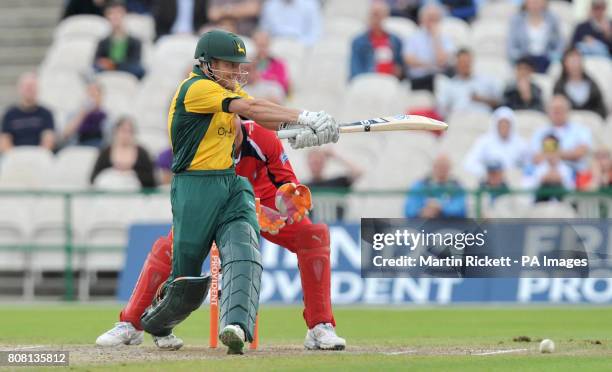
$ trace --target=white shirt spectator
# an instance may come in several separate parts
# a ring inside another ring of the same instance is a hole
[[[434,43],[432,35],[423,29],[420,29],[405,40],[403,45],[404,55],[407,56],[413,56],[417,58],[422,62],[427,64],[429,66],[419,67],[413,67],[408,69],[408,74],[411,79],[420,78],[440,72],[440,69],[436,67],[436,61],[433,44]],[[453,54],[455,48],[451,39],[443,35],[439,36],[442,48],[446,51],[447,54]]]
[[[543,140],[546,136],[553,135],[559,139],[559,147],[561,151],[570,151],[581,145],[585,145],[591,150],[593,147],[592,135],[589,129],[578,124],[569,122],[562,126],[555,126],[551,125],[536,131],[531,140],[531,149],[534,155],[535,154],[539,153],[541,149]],[[586,169],[588,165],[585,158],[579,161],[566,161],[565,163],[574,170],[578,171]]]
[[[457,75],[441,85],[437,94],[438,102],[438,110],[442,116],[446,116],[455,111],[473,111],[489,113],[492,109],[486,103],[473,100],[473,95],[475,94],[481,97],[494,98],[501,101],[501,88],[496,81],[486,76],[480,75],[473,75],[466,79]]]
[[[321,14],[319,2],[316,0],[269,0],[264,3],[261,18],[261,28],[266,31],[273,37],[285,37],[299,39],[305,46],[311,46],[318,40],[321,32]]]
[[[464,169],[470,173],[481,179],[486,175],[486,168],[488,164],[495,163],[501,164],[503,170],[506,171],[513,168],[522,167],[526,161],[528,154],[528,150],[527,143],[516,133],[514,112],[510,109],[506,107],[502,107],[495,110],[490,126],[489,132],[479,137],[466,156],[464,162]],[[499,131],[503,132],[502,125],[508,125],[507,129],[507,133],[504,137]]]

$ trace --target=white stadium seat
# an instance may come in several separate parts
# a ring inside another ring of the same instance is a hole
[[[604,122],[602,118],[597,114],[591,111],[583,110],[573,110],[570,114],[570,121],[574,122],[588,128],[591,132],[593,139],[596,140],[603,135],[604,126]]]
[[[42,70],[61,71],[68,71],[74,73],[90,73],[93,69],[93,65],[97,43],[95,40],[87,39],[67,39],[54,42],[48,50],[44,59],[41,65]]]
[[[53,154],[47,150],[37,146],[19,146],[12,149],[4,154],[0,163],[0,185],[4,188],[35,189],[42,189],[48,186],[48,182],[53,163]]]
[[[496,20],[504,25],[509,22],[511,17],[518,12],[519,8],[516,3],[509,1],[485,1],[479,9],[479,18],[481,19]]]
[[[342,39],[346,40],[347,43],[351,43],[352,39],[358,35],[365,31],[365,24],[362,22],[354,18],[340,17],[333,18],[327,18],[325,23],[323,26],[325,35],[333,36],[335,38]]]
[[[560,24],[568,27],[573,30],[576,18],[574,12],[573,6],[570,2],[562,1],[549,1],[548,4],[549,10],[559,18]],[[564,35],[567,39],[568,35]]]
[[[342,112],[339,120],[346,121],[362,120],[365,118],[370,118],[384,116],[395,115],[405,110],[397,112],[397,107],[402,105],[406,108],[407,100],[407,93],[404,88],[395,77],[382,74],[363,74],[356,77],[351,81],[345,94]]]
[[[186,77],[186,73],[192,63],[195,48],[198,40],[195,36],[187,35],[168,35],[159,39],[156,43],[151,58],[151,70],[147,73],[154,74],[167,74],[175,78],[177,82],[181,76]]]
[[[601,91],[604,97],[604,101],[607,107],[609,112],[612,111],[612,63],[610,59],[599,57],[588,57],[584,59],[584,68],[593,80],[594,79]]]
[[[350,5],[347,6],[346,0],[327,0],[323,9],[325,18],[349,17],[361,21],[366,21],[370,0],[351,0]]]
[[[90,176],[99,154],[99,150],[93,147],[83,146],[71,146],[63,149],[57,154],[53,165],[52,178],[52,187],[64,190],[80,190],[88,188],[90,184]]]
[[[55,111],[61,114],[74,114],[85,100],[85,83],[82,78],[76,72],[62,71],[55,71],[43,70],[39,77],[39,99],[41,103],[48,106]],[[57,124],[62,126],[62,123]]]
[[[109,113],[112,119],[116,119],[131,112],[133,99],[138,94],[139,84],[138,79],[128,72],[112,71],[98,73],[95,78],[102,87],[103,99],[103,107],[107,113]]]
[[[468,47],[470,44],[470,27],[468,23],[458,18],[448,16],[443,19],[440,24],[440,30],[442,34],[450,38],[453,42],[455,48]]]
[[[89,39],[93,41],[97,41],[103,38],[109,34],[111,30],[110,23],[103,17],[95,15],[73,15],[61,21],[55,31],[54,36],[54,40],[59,41],[73,39]]]
[[[300,77],[303,72],[304,61],[306,54],[306,49],[302,43],[295,39],[279,37],[271,38],[270,45],[270,51],[272,55],[283,60],[288,68],[290,77],[294,82]]]
[[[403,41],[415,32],[419,27],[412,21],[406,18],[400,17],[390,17],[385,19],[383,24],[386,31],[394,34],[398,37]]]
[[[471,27],[471,47],[477,59],[481,56],[485,55],[499,57],[507,56],[506,46],[506,42],[509,25],[507,22],[494,19],[487,19],[481,18],[473,23]]]
[[[515,113],[516,123],[517,127],[517,131],[525,140],[529,141],[537,129],[541,127],[546,126],[549,122],[549,120],[545,114],[539,111],[531,110],[516,110]]]
[[[551,201],[549,202],[540,202],[533,205],[528,209],[523,217],[528,218],[576,218],[576,212],[569,204],[561,202]]]
[[[125,25],[128,32],[135,37],[141,40],[144,44],[152,43],[155,36],[155,23],[153,17],[148,15],[144,15],[132,13],[128,13],[125,18]]]
[[[479,74],[493,80],[498,86],[502,87],[506,85],[509,81],[513,79],[514,75],[512,68],[507,59],[503,56],[474,56],[474,62],[473,71],[475,74]]]
[[[134,171],[120,171],[112,168],[108,168],[98,174],[94,180],[94,188],[98,190],[115,191],[137,191],[142,187]]]
[[[490,127],[491,117],[489,113],[477,111],[453,111],[448,117],[446,122],[448,123],[449,127],[447,130],[446,136],[452,137],[456,134],[461,136],[466,134],[475,137],[488,131]]]
[[[534,83],[541,89],[542,93],[542,98],[544,105],[549,101],[553,94],[553,90],[555,81],[552,76],[553,75],[548,74],[544,74],[534,73],[533,76]]]
[[[502,195],[496,198],[491,209],[487,211],[487,217],[494,218],[515,218],[525,216],[532,205],[532,196],[518,194],[516,195]]]
[[[348,77],[349,49],[350,45],[344,40],[334,38],[330,38],[315,45],[305,57],[303,69],[298,75],[294,77],[294,87],[297,93],[310,94],[315,95],[324,92],[335,95],[339,98],[343,94]]]
[[[170,142],[167,129],[163,128],[160,130],[156,128],[148,127],[139,127],[137,134],[138,143],[146,149],[154,162],[156,157],[163,151],[170,147]]]

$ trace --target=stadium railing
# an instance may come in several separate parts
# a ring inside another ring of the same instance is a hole
[[[7,252],[19,253],[30,258],[23,259],[23,298],[33,300],[35,283],[32,277],[32,254],[40,252],[49,252],[62,253],[65,261],[63,265],[64,299],[69,301],[76,300],[75,275],[80,272],[79,279],[79,299],[86,301],[89,297],[89,274],[86,266],[75,265],[76,256],[86,255],[98,252],[122,254],[125,249],[125,244],[91,244],[87,240],[75,239],[75,219],[73,202],[78,198],[112,197],[113,199],[156,195],[162,197],[169,195],[167,190],[144,190],[140,192],[100,191],[44,191],[0,190],[0,198],[7,199],[61,198],[63,215],[59,220],[63,221],[63,244],[53,244],[45,242],[35,242],[28,238],[9,244],[3,244],[0,238],[0,253]],[[402,217],[405,198],[418,192],[402,190],[374,190],[354,191],[318,188],[313,190],[314,200],[314,220],[330,223],[342,221],[355,222],[361,217]],[[570,215],[557,214],[555,210],[543,217],[569,217],[612,218],[612,192],[579,192],[563,192],[561,200],[575,212]],[[467,216],[476,218],[489,217],[536,217],[536,215],[522,215],[511,212],[507,215],[500,216],[492,213],[487,201],[490,192],[482,189],[470,190],[444,189],[449,193],[463,192],[467,199]],[[531,203],[532,190],[510,190],[505,196],[524,197]],[[541,192],[541,196],[559,196],[558,189]],[[3,262],[3,268],[10,267],[11,262]],[[0,221],[0,234],[2,234],[2,221]],[[38,207],[35,202],[32,207]]]

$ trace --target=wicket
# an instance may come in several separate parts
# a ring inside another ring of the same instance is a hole
[[[219,287],[219,277],[221,270],[221,265],[219,253],[217,246],[213,243],[210,253],[210,262],[211,284],[209,292],[210,294],[210,321],[209,344],[209,348],[217,348],[218,344],[219,323],[219,296],[220,292]],[[257,349],[259,341],[258,322],[258,315],[256,319],[254,339],[252,343],[250,343],[249,348],[253,350]]]

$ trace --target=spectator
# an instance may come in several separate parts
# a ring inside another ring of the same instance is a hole
[[[64,144],[74,144],[82,146],[91,146],[98,147],[102,144],[104,137],[104,129],[107,119],[107,115],[102,106],[102,87],[98,84],[92,81],[87,88],[87,98],[85,103],[79,112],[75,116],[66,126],[63,132],[62,137]]]
[[[451,57],[454,51],[454,47],[450,38],[441,33],[440,24],[442,16],[442,9],[436,4],[431,3],[422,7],[419,13],[419,30],[406,39],[403,45],[404,59],[408,69],[407,74],[411,81],[412,90],[428,90],[433,92],[434,87],[433,83],[435,74],[446,71],[450,67]]]
[[[590,18],[584,22],[577,25],[572,38],[572,45],[576,47],[585,55],[612,56],[612,20],[607,18],[606,13],[607,4],[606,0],[592,0]]]
[[[410,192],[405,204],[405,217],[410,218],[465,217],[466,215],[466,207],[465,194],[463,189],[457,180],[451,178],[451,160],[447,155],[442,154],[437,156],[434,161],[431,174],[423,179],[416,182],[410,187]]]
[[[567,190],[573,190],[575,186],[572,169],[562,161],[562,151],[560,148],[560,139],[553,134],[549,134],[542,138],[541,147],[541,152],[542,160],[538,163],[533,172],[525,181],[525,187],[535,189],[535,202],[554,200],[560,200]]]
[[[99,42],[96,50],[94,62],[94,67],[96,71],[112,71],[114,70],[128,72],[140,79],[144,76],[144,70],[141,64],[141,42],[127,33],[124,26],[124,19],[126,12],[125,6],[120,2],[111,2],[105,10],[105,16],[108,20],[111,26],[111,34]]]
[[[96,15],[102,16],[106,0],[68,0],[65,7],[64,12],[62,19],[75,15],[81,15],[85,14]]]
[[[306,46],[313,46],[319,38],[321,33],[321,14],[320,5],[317,0],[267,0],[263,6],[261,21],[261,27],[273,37],[281,37],[294,38]]]
[[[9,107],[2,118],[2,124],[0,130],[0,153],[3,153],[15,146],[40,146],[49,150],[53,150],[55,145],[54,122],[52,113],[46,108],[38,104],[37,95],[37,76],[33,73],[29,72],[21,75],[18,82],[18,92],[20,100],[17,104]]]
[[[520,12],[512,17],[510,24],[508,42],[508,52],[510,60],[514,63],[521,57],[527,57],[531,60],[536,72],[545,74],[551,61],[558,60],[562,53],[564,45],[558,17],[549,10],[547,0],[525,0],[524,6]]]
[[[514,114],[512,110],[506,107],[501,107],[494,111],[489,132],[479,137],[466,156],[464,163],[464,169],[468,172],[481,179],[486,175],[487,166],[492,163],[499,164],[503,171],[523,167],[527,159],[527,144],[516,132],[515,127],[516,123]]]
[[[482,75],[473,73],[473,55],[468,49],[460,49],[456,55],[456,72],[455,76],[443,85],[437,93],[438,103],[438,110],[443,116],[447,116],[454,111],[470,111],[489,112],[500,103],[500,89],[494,80]]]
[[[326,147],[324,148],[311,150],[308,154],[308,165],[310,173],[310,180],[307,185],[310,187],[337,188],[350,188],[355,181],[363,174],[363,170],[356,164],[334,151],[332,147]],[[325,168],[329,160],[334,160],[341,164],[347,171],[346,175],[330,178],[324,178],[324,172]]]
[[[503,105],[515,110],[531,110],[544,111],[544,108],[541,89],[534,83],[532,78],[533,72],[533,66],[530,59],[526,57],[522,57],[515,63],[515,79],[506,88],[503,95]]]
[[[390,8],[390,15],[393,17],[402,17],[407,18],[411,20],[416,23],[418,20],[418,12],[421,5],[421,0],[387,0],[386,1]]]
[[[234,20],[239,35],[251,36],[257,26],[261,9],[261,0],[208,0],[209,3],[208,14],[209,21],[216,23],[224,19]]]
[[[155,22],[156,39],[169,34],[193,34],[199,31],[208,21],[208,0],[154,0],[152,6],[152,12]]]
[[[440,0],[440,3],[447,9],[448,13],[452,16],[463,20],[467,22],[471,22],[477,15],[477,5],[475,0]]]
[[[567,50],[563,57],[563,64],[561,76],[554,86],[554,94],[561,94],[567,97],[571,104],[572,109],[593,111],[598,114],[604,119],[607,114],[602,92],[594,81],[584,70],[581,56],[578,49],[572,48]]]
[[[143,188],[152,188],[156,186],[154,171],[154,167],[147,151],[136,143],[135,134],[135,128],[131,119],[125,117],[119,119],[113,130],[111,145],[101,150],[91,175],[90,180],[92,185],[97,177],[104,169],[113,168],[119,171],[135,172]]]
[[[159,154],[156,163],[156,168],[158,169],[160,184],[163,185],[170,185],[172,180],[173,174],[171,169],[173,158],[172,148],[168,148]]]
[[[570,109],[570,104],[566,97],[562,95],[554,95],[548,107],[548,114],[550,121],[550,125],[540,129],[533,135],[531,146],[534,154],[533,163],[537,165],[548,159],[548,154],[542,151],[542,146],[544,139],[552,135],[558,140],[559,144],[558,154],[561,160],[571,168],[575,174],[587,169],[586,158],[592,146],[592,139],[591,132],[586,128],[578,124],[570,122],[568,118]]]
[[[290,79],[287,67],[283,61],[275,57],[270,54],[270,38],[268,33],[260,30],[253,34],[253,39],[257,53],[254,61],[256,65],[256,69],[260,78],[265,81],[272,81],[278,83],[282,88],[285,94],[288,94],[290,90]]]
[[[257,63],[250,63],[245,65],[245,70],[248,74],[248,80],[246,86],[243,88],[252,96],[268,100],[281,105],[286,99],[286,93],[282,85],[278,82],[274,80],[264,80],[261,74],[257,69]]]
[[[603,146],[594,151],[592,164],[588,172],[585,172],[583,176],[578,179],[577,187],[584,190],[603,191],[612,192],[612,156],[609,148],[604,146]],[[612,211],[608,211],[609,217],[612,216]]]
[[[403,74],[402,45],[400,40],[396,35],[386,32],[383,25],[384,21],[389,15],[389,8],[384,1],[379,0],[373,2],[370,8],[369,17],[369,29],[365,32],[357,37],[352,41],[350,69],[350,77],[351,79],[360,74],[373,72],[393,75],[400,79]]]
[[[501,162],[491,161],[486,166],[486,170],[484,178],[481,181],[479,187],[480,191],[484,193],[488,198],[487,203],[490,205],[499,196],[510,193],[510,190],[505,180],[504,166]]]

